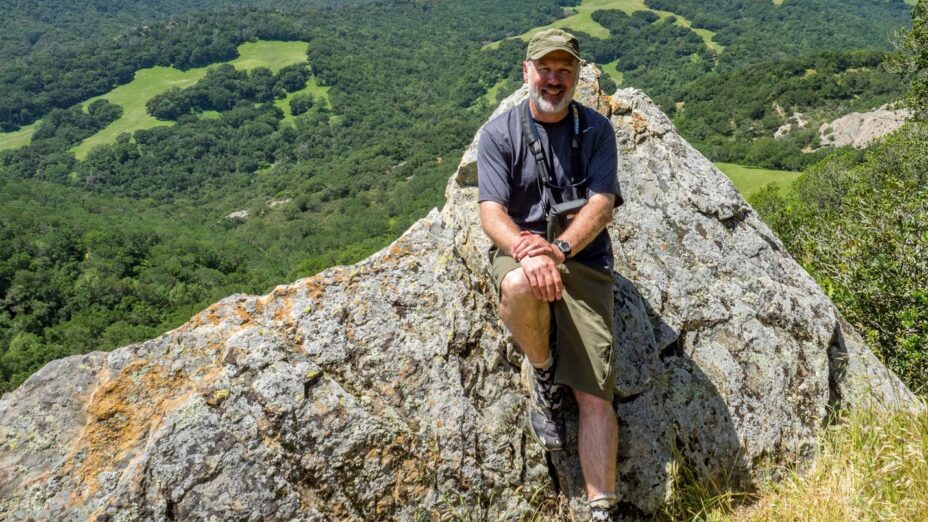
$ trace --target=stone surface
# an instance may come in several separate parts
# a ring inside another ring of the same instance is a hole
[[[822,146],[831,146],[838,147],[850,145],[856,148],[863,148],[879,138],[896,130],[904,124],[907,119],[911,117],[911,111],[906,109],[891,110],[885,105],[877,109],[865,113],[853,112],[831,122],[822,124],[819,129]]]
[[[334,268],[261,296],[233,295],[215,304],[179,328],[147,342],[52,362],[0,401],[0,520],[271,520],[516,518],[551,493],[543,456],[522,430],[524,395],[519,386],[519,358],[495,314],[496,296],[485,273],[487,241],[477,224],[473,145],[447,187],[447,204],[414,225],[392,245],[355,266]],[[619,176],[627,203],[617,211],[610,232],[616,243],[617,410],[621,429],[618,491],[630,513],[655,511],[673,493],[675,472],[685,465],[700,478],[742,489],[769,472],[772,465],[809,458],[815,450],[814,432],[827,422],[829,407],[921,407],[909,391],[876,359],[805,272],[789,256],[725,177],[676,134],[668,118],[640,91],[623,90],[606,99],[596,89],[597,71],[586,69],[581,94],[613,120],[620,153]],[[576,414],[568,413],[569,449],[554,459],[564,493],[560,512],[583,516],[582,485],[575,449]],[[515,105],[525,94],[524,88],[503,102],[501,109]]]

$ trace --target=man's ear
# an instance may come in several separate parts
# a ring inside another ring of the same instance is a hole
[[[528,83],[529,79],[529,73],[528,69],[530,62],[526,60],[522,62],[523,78],[524,82]]]

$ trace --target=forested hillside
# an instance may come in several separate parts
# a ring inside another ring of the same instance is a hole
[[[683,88],[677,96],[679,101],[669,109],[681,134],[702,152],[715,161],[742,162],[750,165],[799,171],[830,153],[830,149],[821,149],[819,130],[821,124],[852,111],[866,111],[882,105],[900,101],[904,91],[902,78],[885,67],[885,53],[877,51],[846,51],[809,54],[803,57],[763,62],[732,71],[708,73]],[[802,128],[797,128],[780,137],[774,138],[778,128],[789,122],[796,126],[796,112],[802,121]]]
[[[839,151],[806,170],[786,195],[769,189],[752,198],[752,202],[765,220],[783,240],[791,254],[799,260],[850,320],[867,338],[873,348],[917,393],[928,392],[928,218],[928,4],[920,0],[913,14],[914,25],[893,61],[904,76],[907,102],[915,111],[915,121],[863,153]]]
[[[491,108],[480,97],[517,67],[518,55],[479,52],[481,42],[504,36],[511,28],[540,26],[561,13],[556,3],[525,2],[503,8],[493,3],[381,6],[281,13],[250,10],[192,17],[121,37],[136,44],[128,48],[105,41],[90,44],[69,63],[37,55],[29,68],[10,64],[0,75],[13,82],[17,74],[52,79],[33,100],[48,99],[75,87],[74,101],[101,93],[118,80],[109,76],[123,64],[126,71],[156,63],[176,64],[196,48],[200,63],[228,59],[239,43],[251,38],[310,41],[309,69],[296,67],[273,74],[258,68],[246,75],[218,68],[191,91],[205,94],[202,100],[171,92],[151,105],[161,117],[178,119],[173,126],[141,131],[94,150],[78,163],[68,149],[115,115],[108,105],[95,106],[89,118],[78,110],[44,109],[46,116],[31,146],[4,152],[0,158],[4,186],[0,214],[4,216],[0,261],[0,388],[10,389],[51,358],[91,349],[106,349],[144,338],[181,322],[195,310],[233,292],[265,292],[273,286],[339,263],[354,262],[390,241],[441,199],[442,187],[467,142]],[[308,77],[329,88],[329,103],[316,103],[284,125],[283,114],[273,103]],[[15,108],[17,96],[29,96],[28,86],[5,91],[1,103]],[[250,212],[247,219],[225,218],[238,209]],[[218,110],[218,118],[199,112],[204,109]]]
[[[60,0],[27,0],[4,4],[4,15],[0,19],[0,60],[16,60],[34,53],[69,54],[81,49],[85,41],[97,39],[103,34],[119,34],[131,28],[164,20],[177,18],[194,12],[215,11],[239,7],[291,8],[335,7],[368,3],[374,0],[280,0],[271,2],[266,0],[203,0],[196,2],[181,0],[161,0],[157,1],[139,0],[93,0],[81,2],[71,2]]]
[[[144,25],[124,30],[143,8],[142,2],[91,3],[72,10],[38,6],[24,26],[50,28],[0,68],[0,125],[5,131],[36,125],[30,144],[0,152],[0,390],[10,389],[51,358],[145,339],[180,323],[194,311],[232,292],[255,293],[339,263],[355,262],[397,236],[440,200],[445,182],[468,141],[497,98],[520,84],[524,42],[508,38],[552,22],[565,14],[563,0],[517,1],[289,2],[272,9],[226,9],[221,1],[201,5],[210,13],[180,15],[192,7],[151,11]],[[635,5],[628,11],[595,9],[589,17],[609,35],[603,38],[580,31],[585,56],[600,63],[611,63],[625,84],[643,88],[673,114],[683,134],[714,159],[796,169],[827,153],[805,155],[799,150],[816,142],[809,131],[775,142],[771,135],[782,119],[777,110],[812,112],[824,117],[901,97],[901,83],[881,68],[889,33],[908,24],[907,9],[900,2],[807,0],[741,5],[727,0],[700,10],[696,2],[646,3],[662,14],[639,10],[634,2],[597,2],[605,6]],[[274,69],[215,66],[189,88],[170,90],[147,100],[147,111],[168,125],[117,136],[75,157],[76,146],[121,116],[125,108],[104,100],[80,106],[131,81],[137,70],[168,65],[182,71],[235,59],[240,44],[257,41],[299,41],[309,43],[305,63]],[[709,48],[703,34],[697,34],[673,17],[674,12],[714,32],[713,40],[725,46]],[[86,26],[113,36],[83,39]],[[324,96],[304,94],[309,85],[325,90]],[[146,22],[163,14],[170,22]],[[490,50],[484,44],[504,40]]]

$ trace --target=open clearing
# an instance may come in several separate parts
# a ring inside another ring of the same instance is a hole
[[[800,176],[801,172],[774,170],[721,162],[715,164],[735,185],[745,199],[770,183],[775,183],[781,192],[787,191],[791,183]]]
[[[307,94],[311,95],[316,99],[317,103],[324,99],[327,104],[329,100],[328,94],[330,87],[319,85],[315,77],[311,77],[304,88],[298,91],[288,93],[285,98],[274,101],[274,104],[283,111],[284,115],[283,122],[293,121],[293,117],[290,106],[290,101],[296,96],[302,94]]]
[[[37,122],[23,127],[16,131],[4,133],[0,133],[0,150],[12,149],[27,145],[31,142],[31,139],[38,126],[39,122]]]
[[[613,61],[602,65],[602,71],[606,74],[611,77],[617,86],[621,86],[624,80],[624,76],[622,72],[617,69],[618,63],[618,59]]]
[[[132,82],[118,87],[106,94],[89,99],[84,104],[84,108],[96,99],[105,99],[124,108],[121,117],[97,133],[82,142],[72,150],[78,160],[83,160],[92,148],[101,144],[113,143],[121,133],[174,124],[173,122],[157,120],[147,113],[145,103],[153,97],[173,87],[184,88],[192,86],[205,75],[208,67],[199,68],[183,71],[168,67],[154,67],[137,71]]]
[[[535,28],[517,37],[527,42],[537,30],[548,28],[562,28],[566,27],[589,34],[594,37],[603,39],[609,37],[609,31],[591,18],[592,13],[597,10],[614,9],[622,10],[630,15],[636,11],[651,11],[659,15],[662,19],[672,15],[676,17],[676,24],[691,29],[701,37],[709,48],[721,53],[724,47],[711,41],[715,33],[704,29],[692,29],[690,21],[679,15],[669,12],[650,9],[644,4],[644,0],[584,0],[581,5],[569,8],[574,14],[556,21],[548,25]],[[487,49],[497,48],[500,42],[493,42],[483,47]]]
[[[154,67],[137,71],[132,82],[118,87],[107,93],[87,100],[81,105],[85,106],[98,99],[105,99],[122,107],[124,112],[120,118],[72,149],[77,159],[83,160],[93,147],[102,144],[113,143],[120,134],[160,126],[173,125],[173,122],[156,120],[147,113],[145,104],[149,99],[174,87],[183,88],[190,87],[205,76],[207,70],[219,63],[183,71],[170,67]],[[288,65],[305,62],[309,44],[304,42],[258,41],[244,43],[238,47],[239,57],[226,62],[241,70],[249,70],[259,67],[265,67],[275,72]],[[0,134],[0,150],[20,147],[28,144],[37,126],[38,122],[14,132]],[[317,85],[315,78],[311,78],[306,87],[298,92],[308,92],[317,97],[328,98],[328,88]],[[285,99],[276,101],[288,118],[292,117],[289,110],[289,99],[294,93]],[[208,118],[219,114],[204,114]]]
[[[131,133],[138,130],[173,124],[173,122],[157,120],[147,113],[145,103],[153,97],[173,87],[184,88],[191,86],[204,77],[208,69],[219,64],[214,64],[209,66],[182,71],[171,67],[156,67],[137,71],[134,80],[128,84],[118,87],[106,94],[87,100],[84,106],[97,99],[103,98],[123,107],[124,111],[122,117],[72,149],[77,159],[82,160],[93,147],[102,144],[113,143],[120,134],[126,132]],[[244,43],[238,47],[239,57],[227,62],[240,70],[249,70],[259,67],[265,67],[275,72],[288,65],[305,62],[309,43],[302,42],[259,41]],[[289,104],[285,112],[289,112]]]

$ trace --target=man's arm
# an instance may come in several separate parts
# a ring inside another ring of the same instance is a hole
[[[593,194],[586,205],[581,209],[568,226],[557,238],[567,242],[571,247],[572,255],[576,255],[592,242],[596,237],[612,220],[615,198],[615,194],[606,193],[604,194]],[[556,263],[563,263],[565,258],[562,252],[552,244],[538,237],[535,241],[524,241],[514,246],[512,256],[516,259],[533,256],[546,255],[552,258]]]
[[[499,203],[492,201],[484,201],[479,204],[480,219],[482,227],[485,232],[493,242],[495,246],[507,255],[512,255],[512,250],[519,241],[520,235],[520,231],[508,214],[506,207]]]
[[[565,241],[571,245],[572,253],[580,252],[593,241],[612,220],[616,194],[610,193],[591,195],[588,202],[558,238]]]
[[[480,216],[482,226],[485,232],[499,249],[510,256],[513,250],[518,250],[520,246],[538,240],[547,245],[541,237],[529,232],[521,232],[509,216],[506,207],[498,203],[490,201],[482,201],[480,205]],[[562,298],[563,282],[554,259],[544,255],[532,257],[523,255],[516,259],[531,286],[533,294],[536,299],[552,302]]]

